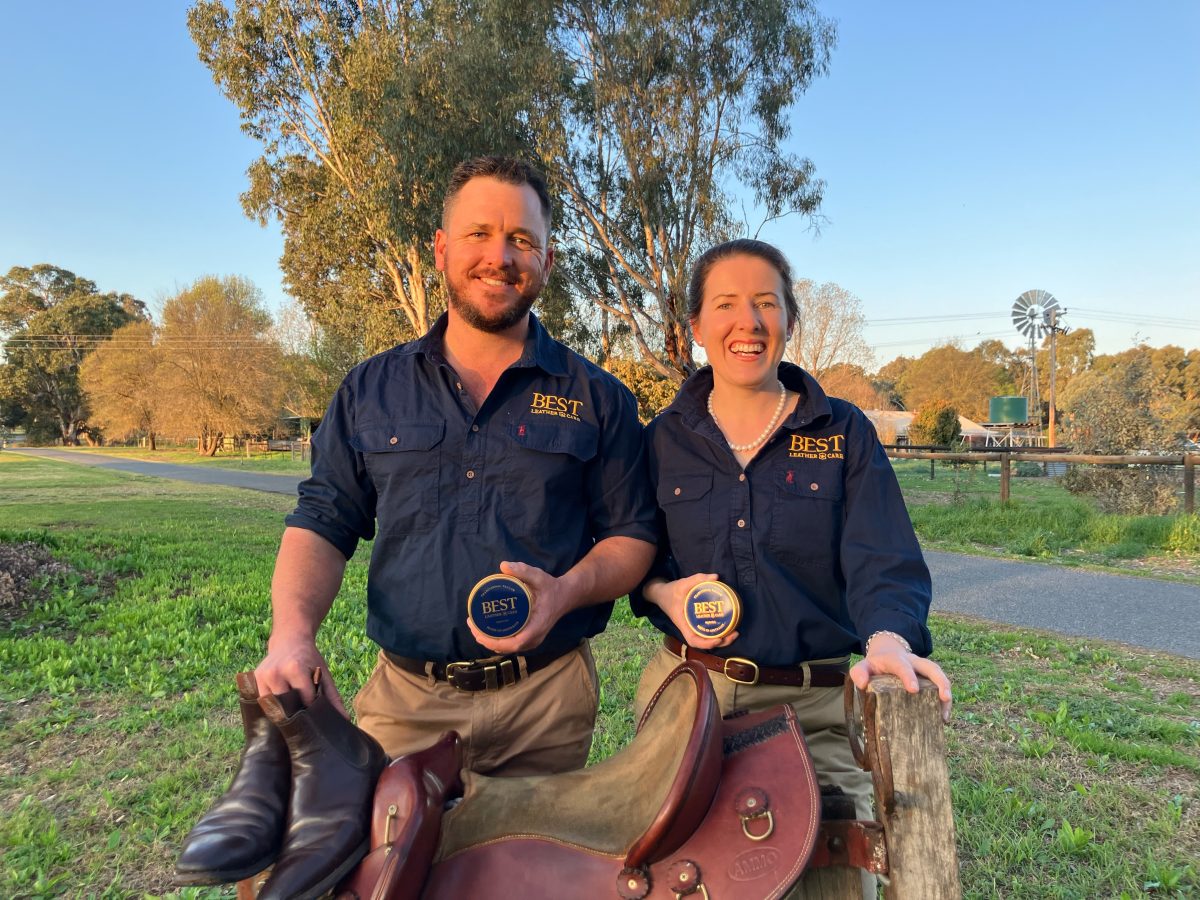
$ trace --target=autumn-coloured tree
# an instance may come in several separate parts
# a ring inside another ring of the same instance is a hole
[[[863,409],[878,409],[885,408],[886,402],[872,381],[860,366],[845,364],[837,364],[826,371],[820,380],[820,384],[827,395],[841,398]]]
[[[264,430],[276,420],[280,411],[281,352],[271,336],[272,319],[263,307],[262,295],[250,281],[237,277],[205,277],[164,303],[160,336],[164,396],[163,431],[179,438],[198,437],[198,452],[210,456],[217,452],[225,436]]]
[[[970,419],[980,420],[986,416],[990,397],[1000,394],[1010,383],[1003,368],[994,362],[987,361],[977,351],[966,351],[952,345],[943,345],[929,350],[906,367],[898,386],[906,409],[918,409],[931,400],[944,400]]]
[[[110,339],[98,345],[96,349],[83,363],[80,373],[80,381],[90,403],[93,422],[103,429],[107,438],[125,438],[136,435],[146,435],[151,450],[156,449],[157,436],[161,426],[164,392],[162,381],[162,357],[154,342],[154,326],[148,320],[129,324],[115,331]]]

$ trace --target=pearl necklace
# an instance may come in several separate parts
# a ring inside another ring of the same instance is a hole
[[[713,409],[712,391],[708,394],[707,403],[707,411],[722,434],[731,450],[738,452],[746,452],[756,449],[768,439],[776,428],[782,415],[786,400],[787,392],[782,382],[777,382],[780,391],[777,405],[770,421],[762,433],[753,442],[742,444],[736,444],[730,441],[724,431]]]

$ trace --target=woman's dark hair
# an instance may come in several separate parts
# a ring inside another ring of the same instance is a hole
[[[702,303],[704,285],[710,271],[719,261],[735,256],[743,255],[758,257],[772,266],[779,273],[783,287],[783,300],[787,312],[789,325],[798,320],[799,310],[793,289],[793,278],[790,266],[785,256],[774,246],[762,241],[751,239],[737,239],[714,246],[701,255],[694,264],[687,290],[688,317],[692,322],[698,318]]]

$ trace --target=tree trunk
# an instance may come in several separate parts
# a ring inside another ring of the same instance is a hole
[[[156,442],[156,435],[152,430],[148,434],[148,443],[150,451],[157,451]]]

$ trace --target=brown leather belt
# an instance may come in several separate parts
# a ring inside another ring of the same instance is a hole
[[[667,650],[681,658],[698,661],[709,670],[722,674],[729,680],[739,684],[752,685],[757,684],[805,687],[843,687],[849,667],[848,662],[841,665],[819,665],[799,664],[793,667],[765,667],[740,657],[722,657],[700,651],[685,645],[671,635],[664,635],[664,644]]]
[[[458,690],[467,692],[492,691],[517,683],[525,675],[531,675],[577,648],[571,647],[555,652],[536,654],[499,656],[487,659],[447,663],[431,662],[400,656],[386,650],[382,651],[385,657],[394,665],[407,672],[424,677],[431,674],[437,681],[444,681]],[[524,660],[524,674],[521,664]]]

